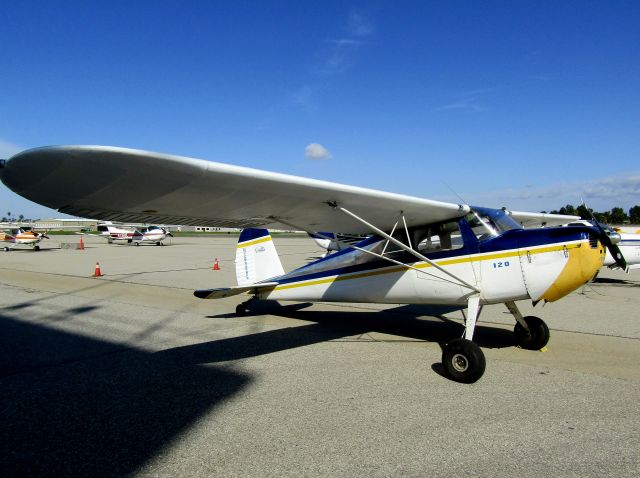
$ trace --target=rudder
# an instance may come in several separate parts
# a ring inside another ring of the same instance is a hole
[[[236,273],[238,285],[241,286],[252,284],[284,274],[283,268],[271,237],[268,230],[251,228],[242,230],[238,241],[236,253]]]

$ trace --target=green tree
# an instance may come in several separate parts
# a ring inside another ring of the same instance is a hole
[[[621,224],[625,223],[628,219],[627,215],[621,207],[614,207],[611,211],[611,215],[610,219],[612,224]]]
[[[575,207],[572,205],[568,204],[565,206],[560,208],[559,213],[559,214],[568,215],[577,215]]]
[[[598,212],[594,212],[594,215],[597,221],[604,224],[608,224],[611,223],[611,217],[609,212],[603,212],[605,213]]]
[[[591,220],[592,218],[593,210],[589,208],[588,208],[583,204],[582,204],[577,207],[577,214],[582,218],[580,219]]]
[[[640,224],[640,205],[636,205],[629,209],[629,215],[630,223],[632,224],[636,224],[636,225]]]

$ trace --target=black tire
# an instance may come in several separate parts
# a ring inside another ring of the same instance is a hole
[[[4,251],[7,252],[11,251],[10,250],[10,248],[8,247],[4,247]]]
[[[161,246],[161,242],[156,242],[157,247],[158,246]]]
[[[135,245],[138,246],[141,244],[138,242],[136,242]]]
[[[248,313],[247,304],[245,302],[238,304],[236,307],[236,311],[235,311],[237,316],[246,316]]]
[[[473,383],[480,379],[484,373],[486,366],[486,362],[482,349],[470,340],[460,338],[452,341],[444,346],[442,356],[442,362],[447,376],[453,380],[462,383]]]
[[[36,251],[36,252],[40,250],[40,248],[37,244],[35,247],[34,245],[34,251]]]
[[[514,337],[517,345],[524,349],[531,350],[539,350],[546,346],[550,338],[550,332],[545,322],[541,319],[535,316],[525,316],[523,318],[530,330],[529,334],[520,323],[517,322],[514,328]]]

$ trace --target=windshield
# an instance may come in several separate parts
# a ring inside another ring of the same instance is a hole
[[[509,230],[524,228],[514,220],[504,211],[500,209],[496,209],[477,207],[472,207],[472,212],[468,214],[466,218],[474,233],[479,240],[484,240],[498,235]]]

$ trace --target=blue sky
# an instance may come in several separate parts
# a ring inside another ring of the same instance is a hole
[[[139,148],[212,160],[459,203],[452,189],[468,203],[524,210],[549,210],[584,199],[597,211],[640,204],[640,4],[636,1],[597,2],[347,1],[108,1],[5,2],[0,13],[0,157],[8,157],[22,149],[53,144],[100,144]],[[1,211],[33,217],[52,217],[60,214],[24,200],[0,186]]]

